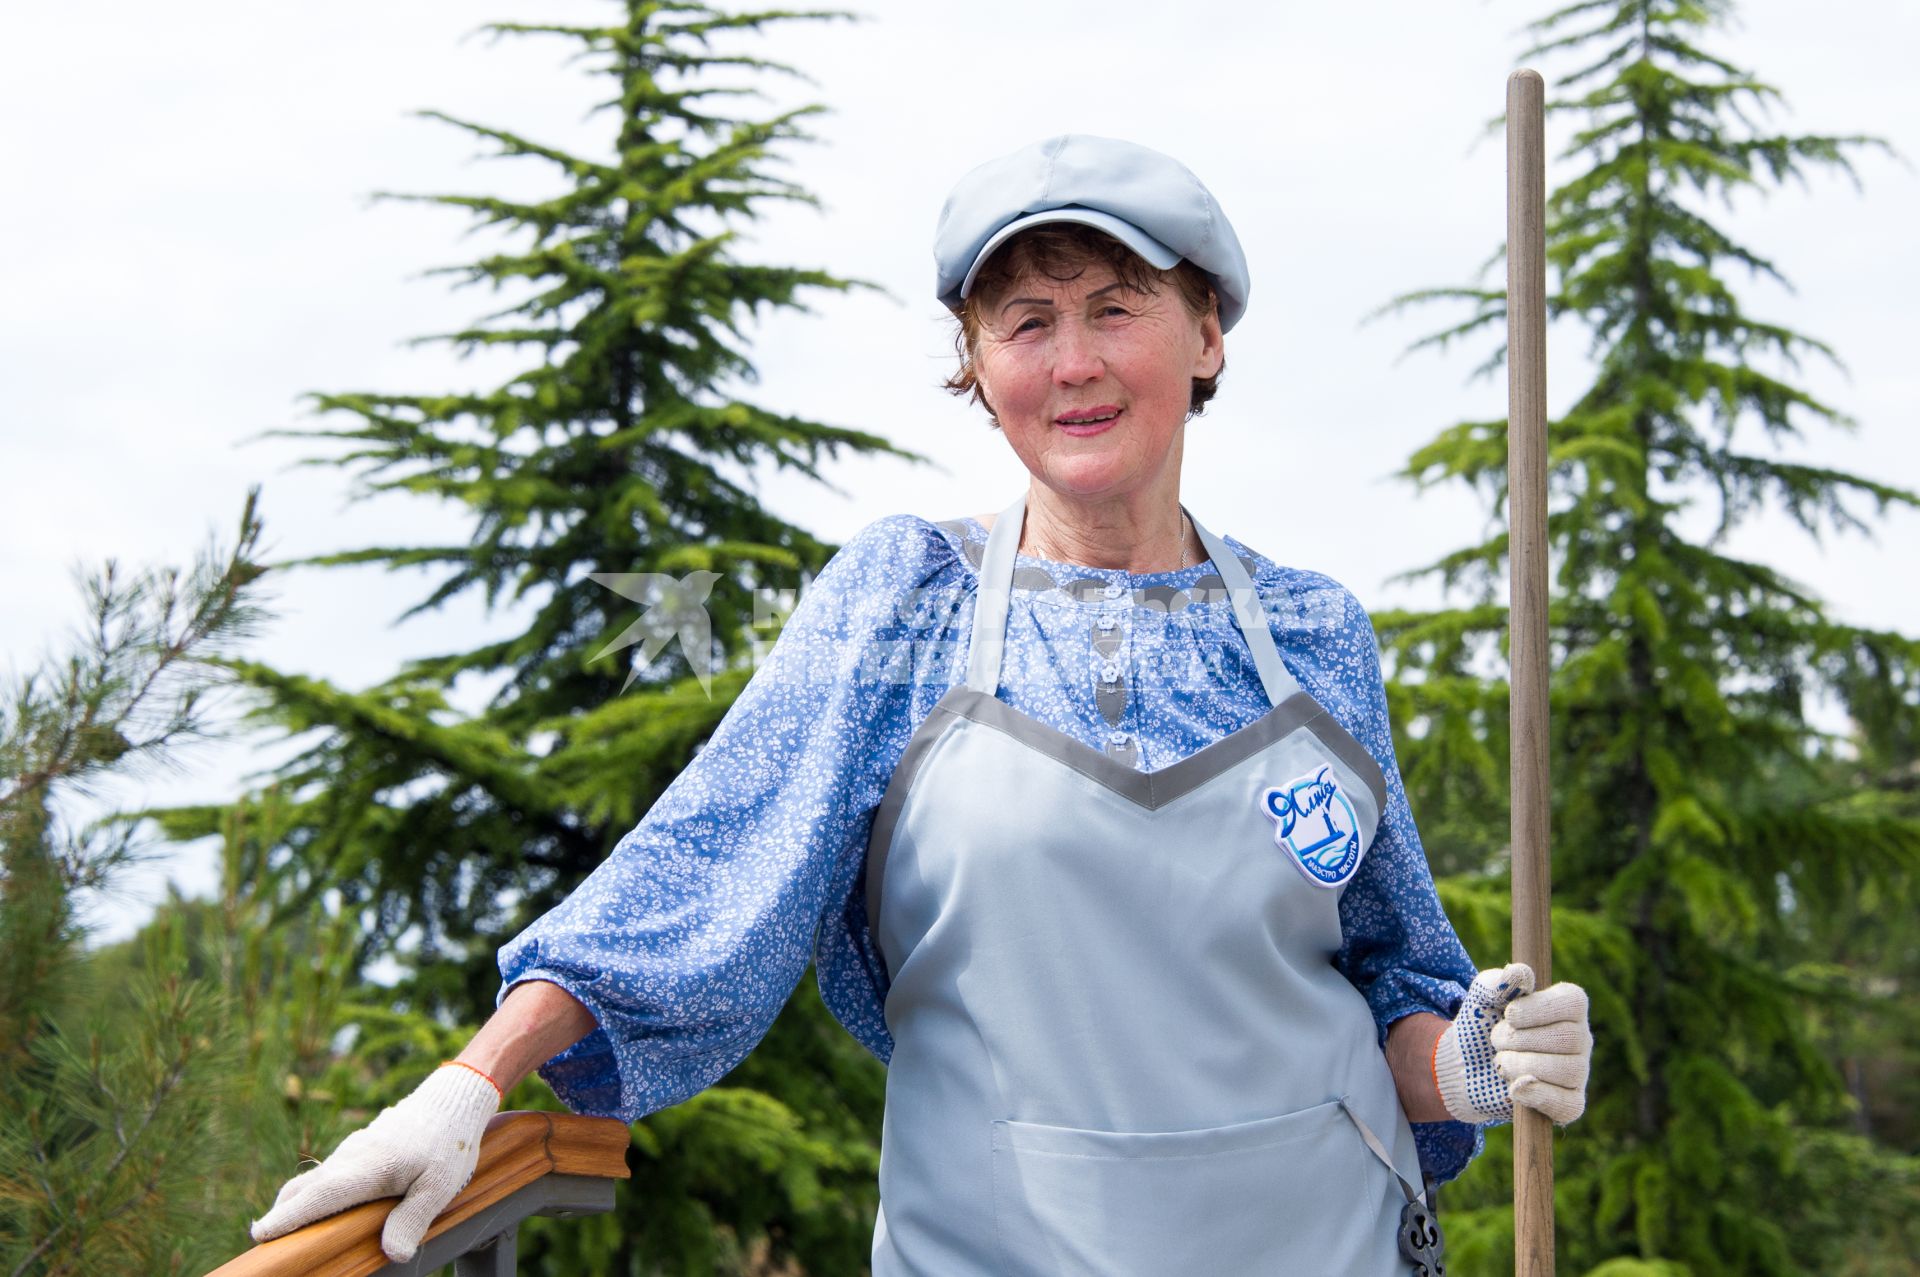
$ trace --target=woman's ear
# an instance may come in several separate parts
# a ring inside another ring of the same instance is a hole
[[[1202,346],[1196,358],[1193,375],[1198,378],[1209,378],[1219,375],[1224,363],[1224,340],[1219,318],[1217,296],[1209,298],[1211,303],[1207,314],[1200,323]]]

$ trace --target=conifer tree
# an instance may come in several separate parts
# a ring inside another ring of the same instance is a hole
[[[21,1277],[85,1277],[91,1273],[204,1274],[244,1247],[253,1203],[276,1190],[301,1149],[334,1142],[411,1085],[404,1070],[453,1046],[446,1028],[363,993],[355,976],[360,950],[353,917],[327,909],[314,875],[282,855],[274,798],[233,806],[220,838],[221,892],[214,900],[185,899],[174,889],[133,939],[92,949],[77,899],[114,893],[146,851],[142,810],[117,811],[81,826],[58,812],[107,777],[179,767],[183,747],[216,731],[207,704],[228,650],[253,627],[257,524],[250,511],[234,552],[208,554],[185,580],[165,569],[128,578],[113,564],[87,582],[92,618],[84,643],[9,690],[0,707],[0,967],[7,975],[0,992],[0,1270]],[[358,1039],[351,1058],[336,1057],[331,1043],[345,1029]]]
[[[209,694],[221,680],[217,658],[252,633],[261,615],[253,597],[260,524],[250,495],[233,548],[209,550],[188,574],[160,568],[130,575],[112,563],[85,579],[89,621],[66,650],[7,688],[0,707],[0,1270],[26,1277],[107,1273],[196,1274],[217,1258],[201,1244],[206,1182],[225,1173],[242,1144],[208,1137],[222,1116],[245,1120],[247,1108],[233,1105],[246,1036],[235,1031],[219,986],[151,953],[106,964],[87,951],[81,896],[114,890],[144,851],[138,817],[119,813],[80,824],[69,806],[111,778],[156,773],[179,764],[181,748],[214,732]]]
[[[1549,310],[1588,329],[1593,376],[1550,427],[1556,973],[1591,990],[1597,1046],[1588,1112],[1558,1143],[1559,1249],[1567,1272],[1749,1274],[1837,1271],[1844,1244],[1873,1238],[1857,1272],[1907,1272],[1914,1165],[1849,1132],[1846,1089],[1820,1026],[1876,1009],[1818,959],[1821,945],[1869,900],[1910,900],[1920,853],[1920,821],[1886,800],[1890,750],[1912,766],[1920,641],[1843,623],[1804,585],[1730,551],[1727,534],[1761,513],[1785,514],[1812,535],[1868,528],[1873,517],[1920,498],[1872,478],[1785,458],[1774,445],[1853,423],[1797,381],[1802,359],[1835,357],[1818,339],[1747,311],[1735,283],[1781,273],[1733,233],[1730,202],[1827,168],[1854,175],[1852,156],[1884,145],[1869,136],[1778,135],[1764,121],[1779,92],[1700,43],[1731,10],[1726,0],[1582,0],[1538,20],[1525,59],[1576,65],[1550,84],[1549,121],[1581,168],[1548,197]],[[1503,677],[1505,532],[1418,569],[1466,598],[1462,607],[1376,614],[1411,795],[1440,863],[1469,871],[1443,885],[1443,897],[1480,965],[1505,961],[1506,687]],[[1509,1163],[1499,1140],[1443,1205],[1458,1271],[1510,1270]],[[1417,485],[1462,480],[1505,506],[1506,421],[1462,421],[1414,453],[1402,474]],[[1504,292],[1483,286],[1420,291],[1395,302],[1467,301],[1470,314],[1419,344],[1445,347],[1504,320]],[[1834,694],[1857,725],[1853,742],[1834,740],[1808,720],[1810,695]],[[1713,531],[1690,533],[1703,510]]]
[[[319,740],[277,776],[291,800],[286,848],[329,877],[368,924],[365,958],[396,958],[407,972],[396,997],[472,1028],[493,1009],[496,949],[596,868],[691,757],[744,686],[758,590],[793,587],[837,549],[771,513],[739,477],[770,466],[821,478],[820,462],[848,451],[916,457],[875,434],[781,414],[748,399],[747,320],[864,284],[818,270],[751,263],[735,252],[742,223],[814,197],[774,170],[818,106],[755,117],[722,113],[761,76],[796,71],[729,45],[783,23],[846,15],[778,10],[731,13],[702,4],[619,0],[605,25],[490,23],[491,34],[553,38],[574,48],[606,86],[607,152],[571,151],[492,126],[424,112],[558,178],[558,193],[537,201],[468,194],[392,195],[458,209],[518,237],[516,246],[443,271],[515,293],[518,300],[467,328],[423,340],[528,352],[525,370],[483,392],[314,395],[315,407],[343,424],[288,433],[345,444],[329,461],[355,470],[363,492],[412,491],[456,506],[472,527],[466,544],[373,547],[317,556],[312,564],[427,570],[437,581],[405,617],[429,611],[470,590],[525,624],[512,637],[410,663],[377,686],[357,691],[258,665],[243,671],[271,699],[270,720]],[[811,1272],[855,1272],[870,1248],[882,1070],[827,1014],[809,975],[774,1030],[732,1079],[636,1127],[635,1173],[613,1218],[530,1228],[522,1247],[523,1271],[727,1272],[797,1254]],[[712,651],[606,654],[647,605],[587,579],[605,573],[708,574]],[[452,709],[463,677],[491,691],[484,708],[469,717]],[[213,829],[218,811],[175,812],[181,837]],[[554,1104],[543,1083],[529,1081],[508,1104]]]

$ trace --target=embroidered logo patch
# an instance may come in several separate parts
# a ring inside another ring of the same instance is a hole
[[[1345,883],[1357,870],[1361,857],[1361,840],[1356,812],[1329,767],[1325,765],[1282,786],[1265,788],[1259,797],[1262,808],[1275,823],[1274,839],[1314,885],[1332,888]]]

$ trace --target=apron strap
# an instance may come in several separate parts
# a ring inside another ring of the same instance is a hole
[[[1416,1191],[1393,1163],[1381,1141],[1357,1113],[1347,1097],[1343,1095],[1338,1101],[1342,1109],[1353,1123],[1368,1148],[1393,1175],[1408,1202],[1424,1202],[1424,1194]]]
[[[1015,557],[1023,524],[1027,494],[1025,490],[994,519],[979,570],[966,685],[991,697],[999,687]],[[1228,590],[1235,619],[1249,647],[1270,706],[1276,707],[1301,690],[1279,655],[1256,590],[1238,556],[1185,511]]]
[[[1023,524],[1026,495],[1025,490],[998,515],[990,531],[978,574],[979,586],[975,602],[966,686],[994,697],[999,685],[1007,617],[1010,603],[1012,570]]]
[[[1270,705],[1277,707],[1302,689],[1281,660],[1257,593],[1239,557],[1188,513],[1188,517],[1228,590],[1235,618],[1248,644]]]
[[[1337,1101],[1357,1129],[1368,1148],[1393,1174],[1406,1199],[1396,1230],[1396,1244],[1413,1277],[1446,1277],[1445,1242],[1429,1192],[1419,1194],[1392,1163],[1384,1146],[1343,1095]]]

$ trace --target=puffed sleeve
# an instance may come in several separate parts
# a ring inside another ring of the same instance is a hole
[[[1410,1013],[1427,1011],[1452,1019],[1477,971],[1440,904],[1398,768],[1392,742],[1377,637],[1366,612],[1348,592],[1348,617],[1341,635],[1344,661],[1357,683],[1354,689],[1360,709],[1353,734],[1381,766],[1387,789],[1387,805],[1376,838],[1340,902],[1343,942],[1334,963],[1367,999],[1384,1046],[1390,1025]],[[1448,1121],[1412,1124],[1424,1171],[1439,1183],[1456,1177],[1483,1148],[1483,1132],[1473,1124]]]
[[[592,1011],[597,1028],[539,1069],[556,1094],[575,1112],[633,1120],[693,1096],[731,1070],[762,1039],[806,968],[823,914],[839,914],[855,877],[872,819],[905,738],[909,686],[886,672],[885,648],[897,631],[902,599],[924,580],[944,541],[915,515],[893,515],[870,524],[836,554],[802,594],[774,645],[704,746],[608,857],[569,896],[500,950],[501,1000],[516,983],[540,979],[559,985]]]

